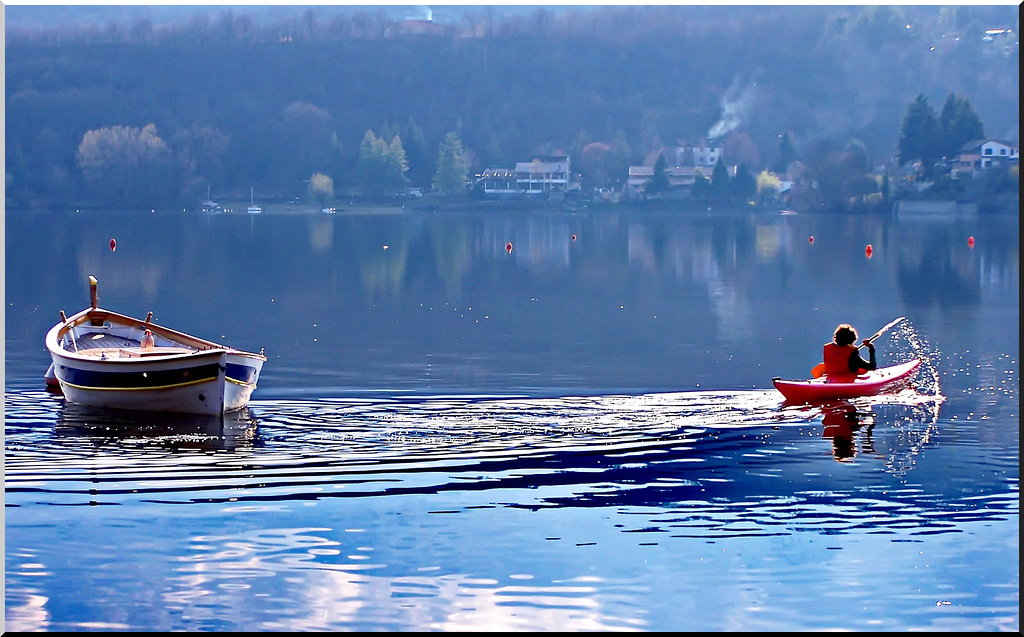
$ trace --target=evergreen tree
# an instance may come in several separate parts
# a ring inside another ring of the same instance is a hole
[[[732,193],[732,184],[726,167],[723,159],[719,157],[713,169],[712,174],[710,188],[711,186],[711,195],[718,200],[723,200],[729,198]]]
[[[375,135],[372,130],[368,130],[361,144],[356,170],[358,180],[364,195],[371,196],[379,196],[407,185],[408,181],[405,177],[408,166],[401,140],[396,134],[390,143]]]
[[[705,201],[710,198],[711,188],[711,183],[708,177],[703,174],[698,167],[695,174],[695,179],[691,191],[693,198],[699,201]]]
[[[436,173],[433,179],[433,190],[446,194],[458,194],[464,190],[468,171],[464,156],[462,144],[457,133],[453,131],[446,134],[445,138],[440,147],[438,156]]]
[[[933,109],[928,100],[923,94],[919,94],[914,102],[909,105],[908,111],[903,120],[899,145],[899,161],[901,165],[917,160],[921,161],[922,176],[928,180],[933,176],[936,161],[942,156],[941,143],[941,130]]]
[[[939,118],[942,140],[942,155],[948,158],[955,157],[964,144],[971,141],[985,138],[982,122],[972,107],[969,100],[965,97],[950,93],[945,101]]]
[[[670,184],[666,170],[666,161],[663,153],[658,156],[653,169],[653,174],[651,179],[647,185],[646,190],[647,194],[659,194],[669,190]]]
[[[405,175],[409,168],[403,145],[400,137],[396,133],[386,148],[385,157],[385,192],[392,192],[409,185],[409,180]]]
[[[356,168],[356,172],[360,187],[364,195],[371,196],[379,196],[383,194],[384,188],[385,154],[387,145],[382,139],[378,138],[372,130],[367,130],[361,143],[359,156]]]
[[[754,200],[756,196],[758,188],[757,178],[750,170],[746,163],[741,163],[738,167],[735,177],[733,179],[733,186],[732,190],[737,199],[746,202]]]
[[[401,135],[402,143],[409,164],[408,177],[412,185],[419,187],[427,186],[430,182],[432,169],[429,150],[422,128],[417,125],[411,115]]]

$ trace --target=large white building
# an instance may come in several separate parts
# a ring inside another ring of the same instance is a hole
[[[568,155],[560,155],[552,157],[536,158],[531,161],[517,162],[514,169],[495,167],[488,168],[479,177],[478,182],[482,182],[482,190],[485,195],[502,197],[521,196],[549,196],[553,198],[563,197],[569,191],[578,189],[579,184],[573,181],[570,169],[570,161]]]
[[[721,156],[723,147],[719,146],[708,145],[703,139],[699,145],[691,144],[685,141],[678,141],[673,151],[676,166],[693,166],[709,168],[713,168]]]
[[[1019,162],[1019,146],[1001,141],[989,139],[979,139],[964,144],[961,149],[951,168],[951,178],[957,179],[963,176],[972,175],[976,172],[1013,162]]]
[[[554,191],[563,193],[569,191],[570,175],[570,164],[568,155],[548,158],[536,158],[528,162],[517,162],[515,167],[517,190],[529,194],[536,194],[549,193]]]

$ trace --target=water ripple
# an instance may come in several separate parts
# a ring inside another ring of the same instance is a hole
[[[885,530],[891,519],[908,520],[925,530],[943,532],[950,522],[996,515],[1013,507],[1002,495],[989,496],[967,511],[921,517],[910,504],[946,496],[886,485],[878,495],[872,485],[829,481],[829,491],[818,490],[825,460],[819,426],[824,408],[783,405],[774,392],[694,392],[549,398],[454,396],[393,399],[338,399],[255,401],[246,411],[226,419],[117,413],[76,407],[44,393],[6,393],[7,430],[6,485],[8,506],[30,503],[97,506],[140,501],[169,504],[216,502],[240,506],[267,506],[276,501],[511,489],[535,494],[505,506],[528,508],[559,506],[670,506],[670,512],[631,532],[688,536],[770,535],[793,523],[839,532],[868,527]],[[860,455],[894,476],[907,476],[934,435],[939,401],[933,396],[906,394],[849,405],[867,425],[859,434]],[[1000,493],[1017,493],[1014,485]]]

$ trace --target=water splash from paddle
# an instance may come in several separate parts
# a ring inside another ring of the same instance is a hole
[[[885,335],[888,343],[887,348],[894,358],[892,363],[903,362],[916,358],[921,361],[921,367],[915,380],[916,390],[922,394],[934,396],[940,395],[939,373],[935,363],[938,359],[939,353],[932,350],[927,341],[917,330],[908,318],[901,322]]]
[[[927,341],[909,322],[900,328],[900,334],[907,340],[914,352],[916,357],[922,361],[922,365],[929,379],[924,388],[937,395],[939,394],[939,372],[936,366],[936,362],[939,356],[938,352],[932,350]]]

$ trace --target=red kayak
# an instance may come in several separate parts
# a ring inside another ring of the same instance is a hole
[[[775,386],[785,397],[788,401],[806,403],[845,398],[851,398],[896,392],[908,385],[920,365],[920,361],[916,359],[908,362],[867,372],[856,376],[845,375],[838,378],[825,376],[808,380],[783,380],[778,377],[772,379]]]

